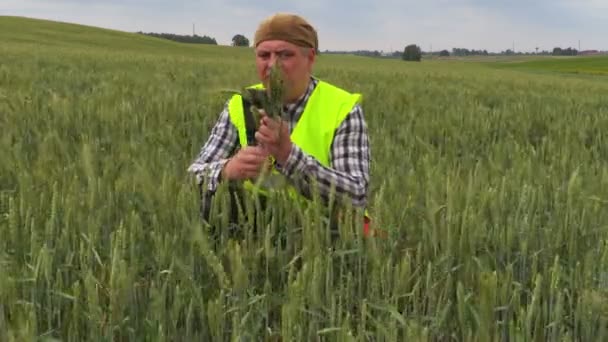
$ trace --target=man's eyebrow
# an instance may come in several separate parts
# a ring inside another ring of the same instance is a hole
[[[291,50],[286,48],[282,48],[284,49],[273,50],[269,50],[265,49],[258,50],[258,53],[267,53],[274,52],[278,54],[282,54],[284,53],[291,52]]]

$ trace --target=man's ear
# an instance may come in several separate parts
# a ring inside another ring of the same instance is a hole
[[[311,66],[313,65],[316,60],[317,54],[315,49],[313,48],[309,48],[307,57]]]

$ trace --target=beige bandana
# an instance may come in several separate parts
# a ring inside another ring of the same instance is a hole
[[[259,26],[255,34],[254,41],[254,47],[257,47],[260,42],[267,40],[280,40],[287,41],[299,46],[306,47],[311,47],[318,51],[318,39],[316,30],[303,18],[296,15],[279,13],[272,16],[264,20]]]

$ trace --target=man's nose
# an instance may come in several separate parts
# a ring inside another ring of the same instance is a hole
[[[277,55],[273,54],[272,54],[270,58],[268,60],[266,66],[266,75],[268,76],[270,75],[270,71],[275,64],[277,63],[278,57]]]
[[[278,58],[278,55],[273,53],[270,57],[268,62],[268,66],[269,68],[273,67],[273,66],[276,62]]]

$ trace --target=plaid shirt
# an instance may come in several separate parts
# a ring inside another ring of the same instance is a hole
[[[325,167],[295,144],[292,144],[292,149],[285,165],[275,165],[277,170],[291,180],[293,185],[306,197],[310,198],[312,193],[313,179],[318,192],[323,200],[328,200],[332,185],[335,191],[335,198],[346,197],[355,207],[365,207],[367,203],[367,195],[369,179],[369,171],[370,151],[367,127],[364,117],[363,110],[360,105],[355,105],[335,133],[329,157],[331,167]],[[227,105],[222,112],[207,141],[202,148],[197,158],[190,166],[188,170],[196,175],[199,185],[206,179],[209,191],[214,192],[220,181],[220,173],[227,160],[239,148],[238,132],[235,126],[230,122]],[[299,100],[284,107],[283,118],[289,122],[289,131],[292,132],[302,113],[311,94],[319,81],[312,77],[307,90]]]

